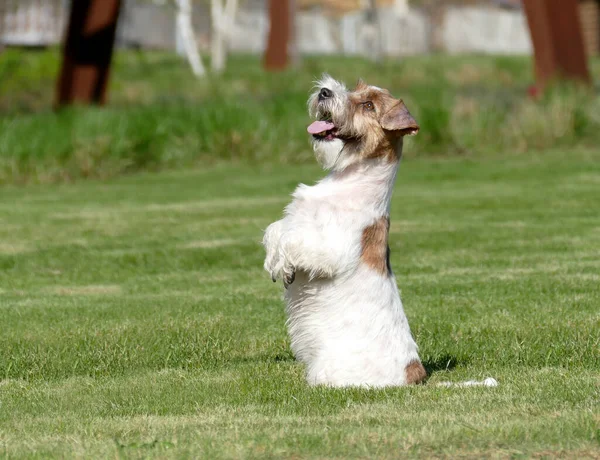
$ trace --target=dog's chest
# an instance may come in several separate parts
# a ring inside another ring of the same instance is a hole
[[[379,195],[367,187],[336,187],[336,184],[319,184],[319,186],[308,188],[297,194],[294,201],[288,210],[300,229],[304,226],[315,227],[323,237],[323,242],[329,242],[333,249],[343,249],[349,259],[345,261],[345,265],[355,264],[356,269],[361,263],[384,277],[390,274],[388,238],[389,232],[389,217]]]

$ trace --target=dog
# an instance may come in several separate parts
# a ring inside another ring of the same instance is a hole
[[[389,91],[359,81],[353,90],[325,74],[308,100],[309,115],[315,120],[308,128],[316,158],[329,173],[314,186],[299,185],[293,194],[293,201],[286,207],[284,218],[271,224],[265,231],[263,242],[266,252],[264,266],[274,281],[283,280],[291,346],[294,356],[306,365],[307,382],[311,385],[376,387],[399,386],[424,382],[426,375],[407,321],[390,263],[390,252],[388,244],[390,204],[403,147],[403,136],[416,134],[420,128],[402,100],[394,98]]]

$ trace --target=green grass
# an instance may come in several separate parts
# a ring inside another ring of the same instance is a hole
[[[527,97],[527,89],[532,83],[532,61],[526,57],[446,56],[415,56],[376,64],[366,59],[335,57],[306,57],[299,68],[280,73],[265,73],[257,56],[232,56],[224,74],[195,80],[183,59],[170,54],[125,52],[117,53],[110,89],[110,106],[95,110],[73,109],[55,115],[51,110],[59,57],[56,49],[37,53],[9,50],[0,55],[0,184],[67,182],[89,177],[104,178],[141,171],[151,171],[235,161],[244,163],[307,164],[313,160],[306,147],[308,117],[305,104],[313,80],[326,70],[351,85],[359,77],[390,90],[404,100],[422,127],[419,139],[407,150],[416,155],[465,155],[477,157],[500,153],[523,153],[550,148],[596,149],[600,142],[600,97],[597,90],[558,86],[537,102]],[[594,79],[600,78],[600,60],[590,61]]]
[[[225,165],[76,183],[2,188],[0,198],[0,455],[23,457],[299,458],[375,458],[465,456],[598,458],[600,454],[600,271],[599,154],[586,149],[553,149],[543,154],[404,159],[393,203],[391,236],[392,260],[412,329],[432,378],[423,386],[372,391],[307,388],[301,366],[291,358],[279,285],[274,285],[262,270],[261,230],[278,217],[298,181],[311,182],[321,174],[314,165]],[[435,383],[489,377],[499,380],[498,388],[445,389]]]

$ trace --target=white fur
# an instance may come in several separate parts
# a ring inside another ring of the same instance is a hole
[[[327,142],[320,142],[314,143],[314,150],[316,158],[320,165],[325,169],[343,169],[348,161],[348,157],[342,156],[344,146],[344,142],[339,139],[334,139]]]
[[[399,162],[379,158],[364,160],[357,151],[345,148],[345,141],[338,138],[327,142],[315,140],[313,145],[317,159],[332,172],[314,186],[299,185],[285,211],[285,217],[267,227],[263,241],[266,251],[265,268],[274,280],[282,279],[286,287],[285,297],[291,346],[295,356],[307,365],[307,379],[310,384],[324,384],[334,386],[367,386],[378,387],[407,384],[406,367],[410,362],[419,361],[417,346],[412,337],[393,275],[376,271],[362,261],[362,236],[365,229],[389,214],[391,199]],[[348,89],[341,83],[324,74],[308,102],[309,111],[314,118],[329,113],[335,122],[343,123],[347,115]],[[324,87],[333,91],[334,96],[321,103],[318,98],[319,89]],[[401,155],[402,142],[399,138],[398,159]]]
[[[332,107],[333,111],[343,112],[344,110],[343,104],[347,101],[347,93],[348,91],[346,87],[343,83],[336,80],[327,74],[323,74],[322,79],[315,81],[314,87],[318,90],[313,92],[309,98],[307,103],[309,111],[309,115],[312,117],[316,117],[318,110],[315,103],[318,98],[319,88],[327,88],[334,93],[334,98],[332,99],[338,107]]]
[[[329,142],[321,142],[313,143],[314,152],[317,160],[324,169],[342,169],[352,162],[353,159],[341,154],[345,143],[339,139],[335,139]],[[344,105],[347,101],[347,94],[348,90],[344,84],[334,79],[327,74],[324,74],[321,79],[315,82],[315,88],[319,89],[324,87],[329,89],[335,94],[331,101],[331,112],[344,113]],[[309,115],[315,117],[320,113],[317,105],[318,91],[315,91],[309,98],[308,103]]]
[[[374,158],[349,167],[341,171],[334,171],[314,186],[300,185],[293,194],[294,199],[286,209],[284,218],[270,225],[266,231],[264,241],[267,254],[264,267],[276,279],[282,278],[296,270],[296,277],[285,293],[292,350],[297,358],[307,364],[307,378],[309,383],[337,386],[375,386],[402,385],[406,383],[405,367],[413,360],[418,360],[417,347],[412,337],[393,276],[384,276],[360,262],[362,231],[382,216],[389,214],[390,201],[398,165]]]

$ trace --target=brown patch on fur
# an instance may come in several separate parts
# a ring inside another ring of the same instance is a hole
[[[381,126],[386,130],[395,132],[402,136],[408,134],[416,134],[420,128],[402,100],[399,100],[394,106],[381,116],[380,121]]]
[[[405,368],[406,374],[406,378],[407,384],[418,384],[423,382],[427,376],[426,371],[422,364],[418,361],[414,360],[409,363]]]
[[[383,216],[374,223],[363,230],[361,242],[362,247],[361,260],[369,267],[383,275],[391,275],[391,269],[389,259],[390,250],[388,245],[389,223],[389,217]]]
[[[390,162],[398,160],[402,149],[402,136],[418,131],[418,126],[402,101],[395,98],[386,90],[374,89],[363,82],[359,81],[354,91],[349,95],[350,105],[350,123],[344,130],[355,134],[360,140],[360,154],[365,158],[383,158]],[[369,110],[365,104],[367,102],[373,102],[374,110]]]

